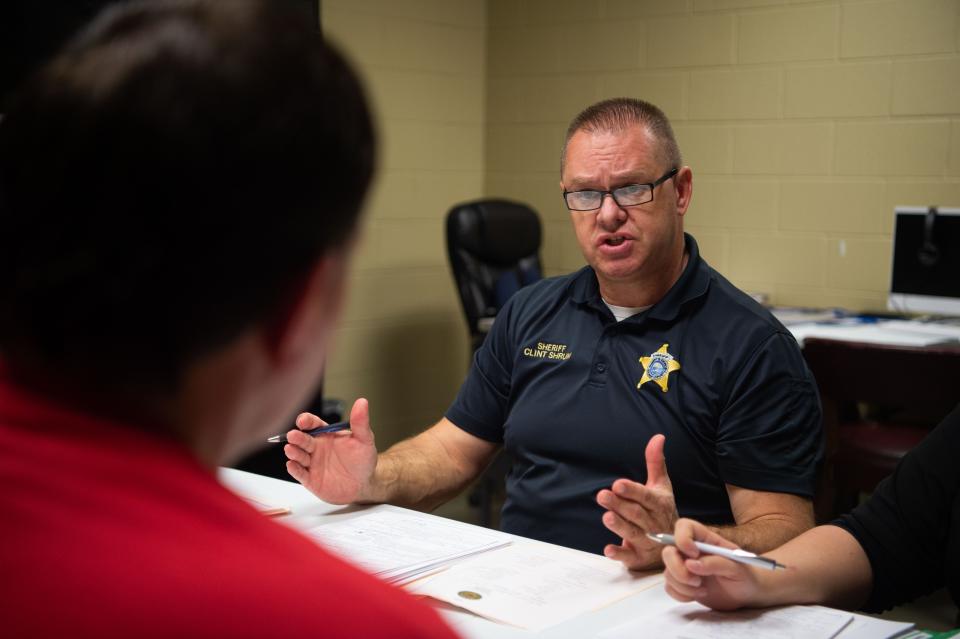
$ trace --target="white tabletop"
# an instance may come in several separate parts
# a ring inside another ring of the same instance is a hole
[[[661,586],[657,585],[601,609],[539,632],[532,632],[500,624],[437,602],[436,607],[447,621],[459,634],[468,639],[528,639],[532,637],[554,639],[588,639],[621,626],[634,626],[630,635],[634,637],[637,620],[664,612],[677,604],[665,594]],[[336,506],[320,501],[299,484],[253,474],[233,469],[220,469],[220,479],[224,484],[242,495],[290,507],[293,513],[274,520],[300,530],[305,530],[321,524],[351,517],[371,509],[395,509],[395,506]],[[871,618],[858,615],[850,626],[838,636],[842,639],[864,639],[877,636],[877,628],[872,626]],[[416,513],[423,517],[435,517],[425,513]],[[514,538],[506,533],[497,533]]]

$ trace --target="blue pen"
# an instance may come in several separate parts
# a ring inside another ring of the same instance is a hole
[[[321,426],[308,430],[301,431],[306,435],[315,436],[327,433],[332,433],[350,429],[350,423],[345,421],[332,424]],[[277,443],[287,443],[286,433],[270,436],[266,442]]]

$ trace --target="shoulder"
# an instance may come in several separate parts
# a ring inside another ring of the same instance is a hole
[[[715,371],[727,380],[727,388],[749,377],[762,374],[765,379],[786,378],[811,386],[813,381],[795,337],[771,312],[704,262],[701,266],[704,270],[705,292],[680,320],[685,323],[684,333],[711,361],[721,367]]]
[[[703,267],[708,270],[710,283],[708,292],[702,306],[697,313],[698,319],[722,330],[726,327],[735,333],[737,340],[728,342],[728,346],[748,351],[754,351],[768,345],[781,345],[799,352],[799,347],[791,332],[765,308],[749,295],[738,288],[722,275],[705,263]]]
[[[889,476],[882,480],[868,499],[833,522],[853,535],[868,557],[875,577],[871,594],[863,609],[870,612],[879,612],[932,590],[943,584],[943,574],[950,574],[952,557],[956,557],[956,523],[960,518],[960,468],[956,463],[956,451],[960,443],[960,406],[958,406],[919,444],[908,452]]]
[[[521,289],[512,296],[498,314],[494,326],[494,330],[510,330],[515,330],[521,327],[530,326],[549,319],[566,307],[572,296],[574,287],[582,283],[582,278],[593,277],[593,272],[588,266],[570,274],[542,279]]]
[[[752,297],[737,287],[721,274],[705,264],[709,270],[711,282],[709,301],[713,306],[712,310],[720,316],[743,322],[748,327],[768,334],[779,333],[789,334],[788,330],[777,320],[769,310],[765,308]]]
[[[92,628],[102,628],[102,603],[110,601],[113,634],[138,634],[145,637],[194,636],[219,637],[254,637],[315,632],[319,618],[328,637],[450,637],[436,615],[422,604],[327,553],[307,537],[260,515],[184,454],[164,451],[166,445],[118,431],[115,438],[122,447],[130,440],[144,445],[127,454],[112,449],[97,453],[96,440],[62,450],[61,464],[54,464],[72,499],[55,504],[42,487],[51,480],[25,468],[20,474],[23,493],[30,496],[31,510],[22,512],[19,537],[29,541],[18,546],[17,554],[0,549],[0,562],[20,586],[10,599],[20,610],[11,627],[31,630],[23,635],[49,636],[85,634]],[[31,614],[36,603],[48,598],[61,602],[56,616]],[[49,550],[67,535],[71,552],[50,554]],[[309,614],[298,612],[298,601],[309,602]],[[42,575],[58,574],[53,583]]]
[[[278,593],[277,607],[283,610],[283,601],[288,599],[290,592],[317,593],[323,601],[310,603],[312,610],[320,613],[327,629],[339,626],[346,636],[381,637],[446,637],[451,636],[434,611],[402,590],[384,583],[308,542],[303,559],[274,565],[274,561],[269,561],[270,569],[282,573],[286,572],[286,587]],[[330,598],[321,596],[332,589],[337,594]]]
[[[571,287],[583,277],[592,276],[592,270],[587,266],[579,270],[569,274],[542,279],[519,290],[508,302],[517,312],[565,301],[570,297]]]
[[[906,454],[897,470],[893,475],[893,479],[901,479],[910,484],[927,487],[923,491],[927,496],[945,487],[951,496],[960,494],[960,468],[955,461],[956,451],[960,450],[960,404],[958,404],[924,439]]]
[[[220,624],[228,616],[236,626],[236,636],[275,635],[290,633],[316,632],[318,620],[322,620],[325,637],[447,637],[451,635],[434,611],[408,594],[373,577],[333,555],[299,532],[252,513],[253,517],[230,536],[224,535],[216,549],[209,548],[194,557],[197,566],[203,566],[204,579],[193,581],[196,590],[192,600],[209,602],[208,611],[213,612],[220,601]],[[310,614],[296,612],[296,600],[309,606]],[[231,592],[231,597],[222,597],[223,592]]]

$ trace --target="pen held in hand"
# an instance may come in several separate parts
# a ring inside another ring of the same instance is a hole
[[[724,557],[733,561],[769,570],[786,569],[787,567],[771,558],[763,557],[741,549],[730,549],[706,543],[694,541],[694,543],[701,552]],[[647,533],[647,538],[664,545],[677,546],[673,535],[662,533],[655,534]]]
[[[343,421],[306,430],[300,431],[307,435],[316,436],[328,433],[332,433],[350,429],[350,422]],[[272,443],[287,443],[286,433],[270,436],[266,441]]]

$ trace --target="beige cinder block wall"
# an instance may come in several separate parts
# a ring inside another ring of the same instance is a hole
[[[485,195],[514,197],[534,204],[545,221],[544,261],[549,274],[566,273],[582,264],[558,190],[559,150],[566,122],[582,107],[605,96],[634,95],[659,103],[674,120],[682,149],[695,174],[694,201],[686,221],[710,262],[743,288],[769,294],[775,303],[881,308],[887,284],[894,204],[960,204],[960,0],[872,0],[796,2],[776,0],[322,0],[324,30],[357,63],[374,100],[383,141],[381,168],[367,210],[366,233],[352,278],[350,299],[326,375],[326,394],[347,399],[369,396],[379,443],[385,446],[437,419],[454,395],[467,367],[467,335],[444,255],[443,216],[451,203]]]
[[[708,261],[745,290],[768,293],[774,303],[880,309],[885,303],[894,204],[960,204],[960,0],[881,0],[794,2],[783,0],[488,0],[487,56],[486,192],[526,200],[538,208],[547,224],[544,257],[549,273],[563,273],[583,265],[558,190],[558,155],[565,125],[578,110],[597,99],[622,95],[642,97],[660,105],[672,118],[685,159],[694,171],[694,199],[686,221]]]
[[[348,303],[326,374],[324,394],[351,401],[362,395],[370,399],[374,430],[381,449],[437,420],[452,400],[467,369],[469,349],[465,325],[447,264],[443,228],[445,212],[456,202],[481,196],[483,188],[483,164],[485,84],[485,3],[481,0],[421,0],[414,2],[383,0],[322,0],[321,11],[324,32],[344,50],[362,74],[376,110],[381,142],[380,167],[366,213],[365,235],[354,266]]]

